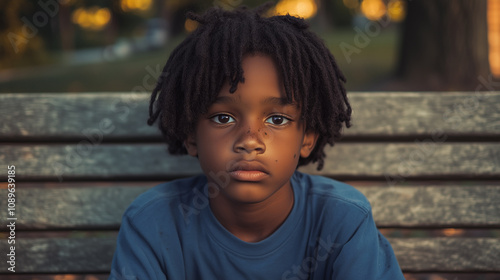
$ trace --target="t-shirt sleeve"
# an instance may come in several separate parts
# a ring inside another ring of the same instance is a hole
[[[333,265],[333,279],[365,279],[363,280],[378,279],[396,280],[400,279],[405,280],[391,246],[384,236],[377,229],[372,216],[371,211],[369,211],[352,236],[343,246]]]
[[[124,215],[117,240],[117,246],[113,257],[112,268],[109,278],[109,280],[117,280],[156,279],[167,279],[161,267],[159,259],[150,241],[145,237],[144,233],[137,229],[127,215]]]

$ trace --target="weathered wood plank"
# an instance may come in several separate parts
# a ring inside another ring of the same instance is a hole
[[[127,138],[148,137],[159,135],[158,130],[146,125],[149,98],[149,94],[127,92],[121,93],[9,94],[0,94],[0,109],[3,119],[0,129],[0,140],[30,138],[69,138],[94,139],[102,137],[106,140],[116,140]],[[398,92],[354,92],[349,94],[353,109],[353,127],[346,130],[346,134],[359,136],[368,135],[400,136],[422,134],[431,135],[438,130],[447,135],[500,135],[500,92],[448,92],[420,93]]]
[[[382,177],[386,179],[389,185],[395,185],[409,178],[428,177],[466,177],[470,178],[487,177],[498,177],[500,170],[500,144],[494,143],[447,143],[429,142],[424,144],[420,142],[412,143],[343,143],[333,147],[327,147],[325,151],[327,155],[325,162],[325,168],[318,172],[313,164],[300,169],[305,172],[330,176],[353,176]]]
[[[500,271],[500,239],[492,238],[392,238],[389,239],[399,263],[404,271],[418,272],[419,271],[438,271],[442,272],[447,271],[462,271],[466,272],[475,271],[485,271],[496,272]]]
[[[390,241],[403,271],[417,272],[421,271],[426,272],[430,271],[441,272],[466,272],[477,271],[500,272],[500,253],[500,239],[490,238],[391,238]],[[16,271],[22,273],[102,273],[109,272],[116,241],[112,238],[80,238],[50,239],[40,238],[38,239],[25,239],[16,241]],[[7,271],[6,254],[0,254],[0,270]],[[0,240],[0,252],[7,252],[8,246],[5,240]]]
[[[157,129],[147,125],[149,97],[145,94],[136,94],[130,93],[82,93],[6,94],[0,94],[0,110],[3,114],[0,134],[2,138],[12,138],[19,139],[25,137],[58,137],[77,138],[88,139],[92,142],[114,136],[119,138],[158,135]]]
[[[325,167],[321,172],[316,171],[314,165],[303,167],[299,170],[311,173],[336,177],[361,178],[373,177],[384,178],[392,185],[410,178],[427,177],[495,178],[500,178],[500,143],[434,143],[423,145],[419,143],[343,143],[326,149],[327,155]],[[86,145],[77,144],[73,145],[0,145],[0,163],[16,166],[16,176],[21,180],[69,180],[77,178],[95,179],[140,178],[144,179],[186,176],[200,173],[201,169],[195,158],[186,156],[171,156],[167,154],[166,146],[162,144],[116,144]],[[0,175],[0,179],[6,180],[6,173]]]
[[[477,185],[473,186],[434,186],[389,187],[385,186],[375,187],[357,187],[370,200],[375,221],[379,227],[494,227],[500,227],[500,186]]]
[[[17,229],[21,230],[26,229],[61,229],[65,228],[72,229],[78,228],[93,229],[118,229],[121,222],[121,218],[128,205],[140,194],[149,188],[145,187],[123,187],[97,188],[68,188],[46,189],[28,189],[18,188],[16,191],[16,216],[20,217],[16,223]],[[1,206],[7,209],[6,201],[0,201]],[[7,190],[3,189],[0,193],[7,197]],[[6,211],[3,212],[2,217],[7,215]]]
[[[480,185],[473,186],[418,186],[392,187],[382,186],[356,187],[366,195],[372,206],[375,221],[379,227],[465,227],[469,228],[480,227],[500,227],[500,186]],[[16,216],[23,218],[17,221],[17,229],[22,230],[45,229],[86,229],[95,228],[118,229],[121,221],[121,216],[129,204],[141,193],[150,188],[138,186],[136,187],[108,187],[104,188],[92,187],[41,189],[31,189],[17,188]],[[0,209],[7,209],[6,200],[0,200]],[[0,193],[0,197],[7,197],[7,190],[3,189]],[[7,211],[1,215],[5,221]]]
[[[484,273],[480,272],[468,273],[436,273],[429,272],[425,273],[404,273],[405,279],[410,280],[500,280],[500,274],[496,273]]]
[[[195,158],[186,156],[177,157],[168,155],[166,145],[162,144],[100,145],[93,145],[78,144],[74,145],[6,145],[0,146],[0,162],[16,166],[16,175],[19,180],[34,178],[40,178],[57,181],[75,178],[84,178],[88,180],[95,178],[108,179],[123,177],[136,177],[144,179],[155,177],[187,176],[197,174],[201,172],[198,162]],[[0,174],[0,178],[6,178],[5,174]]]
[[[116,246],[116,238],[36,238],[32,239],[16,239],[16,272],[25,273],[29,272],[40,273],[102,273],[110,271],[112,257]],[[7,261],[7,253],[2,253],[0,258],[1,262],[0,267],[0,271],[7,271],[8,264]],[[0,240],[0,247],[3,252],[8,252],[10,245],[4,240]]]
[[[346,130],[346,135],[393,135],[438,134],[442,131],[445,135],[462,134],[471,134],[475,135],[486,134],[500,135],[500,92],[477,93],[473,92],[428,92],[422,93],[400,92],[357,92],[349,95],[353,108],[353,127]]]

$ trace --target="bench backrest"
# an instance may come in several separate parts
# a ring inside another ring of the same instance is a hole
[[[454,92],[440,93],[357,92],[349,94],[353,110],[353,127],[346,130],[343,140],[328,150],[324,170],[317,172],[314,165],[300,169],[305,172],[319,174],[348,182],[363,192],[370,200],[377,225],[390,239],[402,268],[407,273],[462,273],[467,272],[500,274],[500,153],[500,92]],[[74,93],[68,94],[0,94],[0,159],[5,170],[1,173],[0,205],[2,221],[7,219],[7,166],[15,165],[16,195],[15,214],[16,222],[16,272],[39,274],[75,274],[104,278],[109,271],[117,233],[124,210],[136,196],[160,182],[201,173],[196,158],[169,156],[157,128],[146,126],[149,96],[130,93]],[[4,227],[0,244],[0,273],[7,273],[8,229]],[[428,233],[442,232],[442,236],[404,237],[407,229]],[[496,238],[487,233],[475,238],[467,234],[456,237],[457,232],[469,232],[476,229],[497,234]]]

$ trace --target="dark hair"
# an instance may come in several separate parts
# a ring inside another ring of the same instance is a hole
[[[261,15],[270,8],[269,3],[252,10],[242,7],[229,11],[214,7],[200,15],[188,13],[188,18],[197,21],[200,26],[174,49],[163,69],[162,74],[151,96],[148,124],[152,125],[159,117],[159,127],[168,145],[168,149],[171,154],[187,154],[183,142],[194,129],[199,116],[205,113],[217,96],[225,82],[229,82],[231,94],[235,92],[239,83],[244,81],[241,59],[247,54],[261,54],[270,56],[275,62],[279,76],[283,84],[288,101],[296,100],[301,108],[301,117],[305,122],[307,129],[317,132],[319,136],[315,147],[309,157],[299,159],[298,166],[318,162],[318,171],[323,167],[325,154],[323,149],[327,143],[333,146],[336,140],[341,137],[342,123],[350,128],[351,110],[344,86],[345,78],[339,69],[334,58],[321,39],[308,30],[308,24],[302,19],[288,15],[267,17]]]

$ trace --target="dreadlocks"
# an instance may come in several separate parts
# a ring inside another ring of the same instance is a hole
[[[168,145],[168,149],[171,154],[187,154],[183,142],[194,129],[199,116],[205,113],[210,105],[214,102],[224,83],[228,82],[230,86],[230,93],[234,93],[239,83],[244,82],[242,66],[242,58],[247,54],[263,54],[273,58],[288,101],[296,100],[301,107],[301,117],[305,122],[307,129],[318,133],[319,137],[314,149],[308,158],[300,158],[298,166],[318,162],[318,170],[322,169],[325,155],[324,148],[327,143],[333,146],[335,141],[341,136],[342,124],[350,128],[351,110],[344,86],[345,78],[339,69],[333,56],[322,41],[308,29],[308,24],[302,19],[288,15],[282,16],[262,17],[263,13],[271,7],[268,3],[253,10],[241,7],[231,11],[226,11],[219,8],[212,8],[201,15],[189,13],[187,17],[200,23],[198,28],[183,41],[171,54],[163,69],[162,74],[151,96],[148,124],[152,125],[159,117],[159,127]]]

